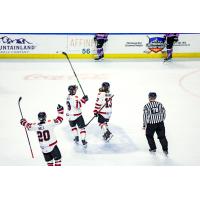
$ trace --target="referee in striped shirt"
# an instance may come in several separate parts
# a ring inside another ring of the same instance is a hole
[[[149,103],[148,103],[144,106],[143,121],[143,129],[147,130],[146,131],[146,137],[150,148],[149,151],[152,152],[156,152],[156,145],[154,139],[154,133],[156,132],[161,145],[164,153],[167,155],[168,153],[168,142],[165,135],[165,130],[164,121],[166,116],[166,112],[164,107],[161,103],[156,101],[157,94],[154,92],[150,92],[148,96],[149,98]]]

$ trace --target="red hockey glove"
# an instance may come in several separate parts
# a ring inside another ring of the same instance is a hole
[[[27,122],[27,120],[23,118],[20,120],[20,124],[23,126],[25,126]]]
[[[59,114],[63,114],[64,113],[64,109],[63,106],[62,106],[59,104],[58,103],[57,110]]]

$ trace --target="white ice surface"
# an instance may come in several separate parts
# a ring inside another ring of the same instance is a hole
[[[85,153],[80,146],[78,147],[73,144],[73,137],[66,119],[64,120],[63,124],[55,129],[59,147],[61,151],[63,159],[63,165],[129,165],[200,165],[200,61],[193,61],[179,60],[172,63],[163,63],[157,60],[147,61],[139,61],[135,60],[123,61],[110,60],[102,62],[86,61],[71,61],[76,71],[85,92],[89,97],[89,100],[83,109],[83,115],[87,123],[93,115],[93,109],[98,89],[103,81],[107,81],[111,83],[111,90],[114,95],[113,104],[113,114],[109,124],[114,136],[108,145],[103,142],[97,122],[94,120],[87,128],[88,149]],[[36,133],[29,132],[30,139],[35,158],[32,160],[27,140],[23,127],[19,123],[20,115],[17,103],[19,96],[23,97],[21,104],[24,116],[31,122],[37,122],[37,115],[39,111],[45,111],[50,119],[56,117],[56,107],[58,103],[64,105],[66,110],[65,100],[67,93],[67,88],[69,84],[77,83],[67,60],[60,61],[16,60],[0,60],[0,109],[1,113],[0,120],[0,165],[37,165],[41,166],[45,164],[39,145]],[[147,96],[149,91],[155,91],[159,95],[157,100],[162,102],[166,109],[167,113],[167,117],[165,122],[166,130],[166,134],[169,144],[169,156],[165,157],[162,152],[159,142],[155,134],[158,151],[155,155],[150,154],[144,132],[142,129],[142,121],[143,107],[148,101]],[[78,95],[83,96],[79,87]]]

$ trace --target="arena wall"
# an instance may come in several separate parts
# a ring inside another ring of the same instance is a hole
[[[63,51],[67,52],[70,58],[77,59],[93,59],[96,53],[94,39],[94,33],[25,33],[0,33],[0,59],[65,59],[65,55],[61,55]],[[165,56],[166,52],[166,47],[163,41],[163,33],[156,34],[154,33],[111,33],[108,37],[108,42],[104,45],[105,59],[113,59],[152,58],[161,58]],[[174,47],[174,58],[200,58],[200,33],[183,33],[179,35],[179,40]]]

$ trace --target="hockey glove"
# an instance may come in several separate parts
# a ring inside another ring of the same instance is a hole
[[[145,130],[146,129],[146,125],[144,123],[142,129]]]
[[[27,120],[23,118],[20,120],[20,124],[23,126],[25,126],[27,122]]]
[[[64,113],[64,109],[63,106],[62,106],[59,104],[58,103],[57,110],[59,114],[63,114]]]
[[[94,116],[97,117],[98,117],[98,111],[96,110],[92,111],[94,112]]]
[[[178,36],[174,37],[174,42],[178,42],[178,37],[176,37]]]
[[[88,101],[88,96],[86,95],[81,98],[84,99],[85,102]]]

